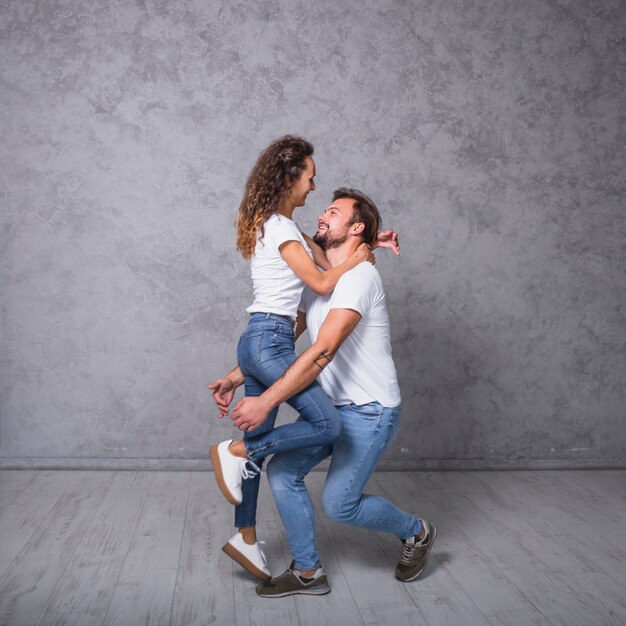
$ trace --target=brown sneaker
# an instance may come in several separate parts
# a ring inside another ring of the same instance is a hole
[[[324,595],[330,592],[330,587],[322,567],[319,568],[312,577],[304,577],[295,569],[293,561],[289,568],[281,575],[261,584],[257,585],[256,590],[258,596],[270,598],[278,598],[295,594],[316,595]]]
[[[417,535],[406,540],[402,540],[402,554],[395,571],[395,578],[403,582],[408,582],[416,579],[425,567],[433,544],[437,533],[435,525],[425,520],[421,520],[426,530],[426,536],[421,542],[417,540]]]

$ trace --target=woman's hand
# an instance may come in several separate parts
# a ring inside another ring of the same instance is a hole
[[[396,255],[400,256],[400,250],[398,234],[392,229],[388,229],[390,230],[381,231],[378,233],[376,242],[374,248],[378,247],[391,249]]]
[[[367,261],[375,265],[376,259],[374,255],[370,246],[365,243],[361,243],[357,249],[354,254],[354,257],[358,260],[359,264],[361,262]]]
[[[213,390],[213,398],[220,412],[220,418],[222,418],[228,414],[228,408],[233,399],[235,392],[235,387],[232,381],[228,378],[221,378],[223,379],[218,379],[208,386],[209,389]]]

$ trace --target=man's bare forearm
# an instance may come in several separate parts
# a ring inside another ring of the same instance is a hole
[[[270,410],[287,400],[311,384],[331,361],[334,355],[330,348],[325,347],[314,344],[300,355],[297,359],[281,377],[268,389],[260,396]]]

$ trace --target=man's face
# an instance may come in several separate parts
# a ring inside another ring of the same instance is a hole
[[[324,211],[318,218],[318,230],[312,239],[325,250],[337,247],[345,242],[349,236],[355,201],[350,198],[341,198],[336,200],[329,206]]]
[[[316,176],[315,163],[311,157],[306,157],[305,162],[306,166],[294,184],[289,193],[289,197],[294,207],[302,206],[305,204],[308,194],[315,189],[314,177]]]

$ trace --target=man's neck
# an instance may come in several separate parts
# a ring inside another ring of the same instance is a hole
[[[331,267],[337,267],[346,261],[357,250],[358,246],[362,243],[360,239],[355,237],[347,240],[338,246],[326,250],[325,252]]]

